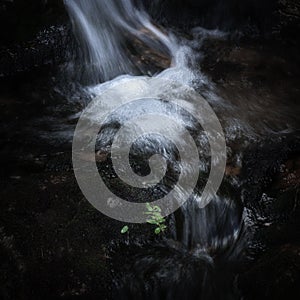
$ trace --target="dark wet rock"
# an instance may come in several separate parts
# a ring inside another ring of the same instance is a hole
[[[65,62],[68,50],[66,46],[71,45],[70,34],[66,25],[68,20],[64,7],[63,1],[55,0],[28,0],[30,1],[14,0],[10,1],[0,0],[0,24],[1,28],[6,30],[1,30],[0,39],[1,43],[0,50],[0,77],[16,75],[16,73],[26,71],[46,65],[56,65],[62,62]]]
[[[0,299],[111,299],[112,290],[122,286],[123,298],[133,299],[132,295],[143,298],[156,296],[155,289],[164,295],[171,284],[173,295],[184,299],[184,295],[197,298],[204,293],[224,299],[225,294],[231,297],[250,299],[266,299],[293,298],[293,293],[299,293],[299,202],[298,198],[299,178],[299,142],[295,139],[296,133],[290,135],[282,134],[269,142],[264,141],[247,145],[242,165],[237,165],[234,160],[228,162],[225,181],[220,191],[237,203],[241,214],[241,188],[231,186],[232,180],[243,178],[243,193],[245,224],[246,229],[254,232],[248,246],[252,262],[232,262],[228,265],[219,262],[217,272],[211,265],[208,255],[187,250],[177,241],[170,241],[162,246],[162,240],[176,229],[173,223],[163,236],[155,237],[152,228],[147,225],[130,225],[129,235],[121,235],[120,230],[125,225],[102,215],[85,200],[78,187],[72,170],[70,138],[60,142],[51,140],[51,135],[61,132],[60,122],[75,125],[77,118],[67,119],[69,115],[82,110],[88,100],[76,91],[75,83],[71,88],[72,101],[66,99],[52,82],[52,78],[57,76],[53,67],[65,61],[64,52],[70,38],[67,27],[49,26],[59,21],[49,10],[57,1],[0,1],[7,8],[2,29],[14,24],[11,30],[3,31],[6,46],[1,48],[1,74],[12,76],[1,80],[2,94],[0,98],[1,116],[0,182],[1,192],[0,215],[0,260]],[[278,27],[279,39],[263,43],[259,40],[228,39],[222,40],[208,39],[203,46],[205,57],[201,64],[202,70],[218,84],[216,88],[225,99],[241,99],[245,104],[257,99],[272,99],[271,103],[282,103],[288,107],[296,104],[299,98],[299,61],[296,43],[298,32],[295,28],[298,21],[297,1],[281,1],[283,6],[280,12],[282,20]],[[212,7],[217,1],[191,1],[187,4],[180,1],[182,5],[188,5],[195,14],[201,17],[202,12],[214,11],[217,17],[208,23],[209,14],[196,24],[217,24],[223,17],[222,25],[234,24],[228,16],[239,13],[240,3],[233,13],[226,8],[222,17],[219,5]],[[160,53],[149,53],[139,44],[141,54],[145,52],[140,64],[145,72],[153,73],[169,64],[168,58]],[[255,16],[255,8],[238,17],[252,16],[250,21],[264,28],[262,19],[270,13],[267,1],[253,1],[261,13]],[[28,27],[23,26],[32,18],[46,10],[50,17],[45,24],[41,19],[43,14]],[[24,7],[24,16],[19,24],[11,13],[17,6],[20,13]],[[98,163],[106,163],[107,153],[101,152],[96,155]],[[237,281],[241,296],[233,285],[235,274],[239,274]],[[202,282],[209,280],[207,290],[202,289]],[[239,151],[239,145],[230,145],[233,152]],[[158,17],[161,21],[164,17],[163,9]],[[264,110],[259,116],[266,116],[269,111]],[[178,8],[177,16],[183,11]],[[177,6],[172,0],[173,9]],[[59,6],[63,10],[61,0]]]
[[[258,1],[260,0],[245,0],[241,1],[231,0],[212,0],[214,1],[201,0],[197,1],[193,0],[186,1],[176,0],[151,1],[150,10],[155,18],[167,24],[180,25],[181,28],[187,27],[200,26],[212,29],[216,28],[224,30],[240,30],[248,34],[269,32],[272,28],[272,24],[276,18],[273,15],[276,10],[277,4],[277,0]]]
[[[277,241],[293,240],[292,235],[296,240],[299,235],[297,225],[297,216],[299,215],[297,191],[297,185],[292,185],[286,190],[280,189],[275,185],[281,173],[281,165],[291,157],[298,153],[300,144],[293,139],[283,139],[282,142],[261,144],[254,150],[253,148],[245,153],[242,174],[242,178],[244,178],[242,199],[245,206],[248,210],[248,216],[253,228],[257,229],[258,239],[264,240],[266,246],[275,242],[275,237],[282,236]],[[260,168],[257,167],[258,160],[260,163]],[[287,230],[285,234],[283,229]]]
[[[241,289],[245,299],[294,299],[300,292],[299,286],[300,262],[299,258],[300,254],[300,250],[299,245],[286,244],[267,252],[258,260],[256,261],[255,265],[239,276],[238,281],[239,288]]]
[[[153,246],[146,245],[142,248],[137,246],[132,245],[132,249],[123,249],[123,253],[131,252],[129,257],[133,258],[130,263],[123,259],[129,256],[127,254],[124,257],[112,256],[115,261],[121,260],[126,267],[120,270],[116,269],[116,276],[115,280],[119,288],[113,293],[114,299],[166,299],[170,298],[175,299],[195,299],[199,297],[218,299],[214,295],[216,282],[214,275],[214,268],[209,257],[204,254],[197,257],[177,248],[162,244]]]
[[[288,164],[290,175],[296,170],[299,152],[299,141],[289,138],[283,138],[281,142],[260,144],[255,151],[253,147],[245,155],[242,175],[246,179],[243,188],[243,199],[246,210],[246,223],[249,229],[254,233],[249,250],[254,260],[238,278],[238,284],[245,299],[277,299],[290,298],[299,293],[299,245],[300,237],[298,183],[290,180],[288,185],[284,182],[288,171],[282,167]],[[260,166],[256,166],[259,160]]]
[[[12,43],[21,42],[32,40],[39,31],[53,25],[61,24],[62,21],[66,19],[66,14],[64,8],[63,1],[57,0],[30,0],[26,1],[18,0],[0,0],[0,24],[1,28],[5,28],[5,30],[1,30],[0,39],[4,45],[8,45]]]
[[[282,38],[287,39],[290,44],[299,44],[300,41],[298,33],[300,29],[300,6],[299,1],[295,0],[279,0],[278,5],[277,14],[279,21],[277,26],[274,28],[278,30]]]
[[[93,295],[102,295],[105,300],[105,294],[109,289],[105,284],[110,281],[106,265],[107,260],[105,246],[113,233],[111,221],[108,228],[103,222],[106,218],[102,218],[97,211],[89,206],[87,202],[83,201],[72,173],[61,172],[55,173],[49,171],[30,174],[27,170],[27,177],[22,177],[17,181],[13,179],[8,180],[2,194],[4,200],[1,205],[1,225],[5,234],[1,245],[7,253],[1,257],[1,268],[3,276],[7,277],[6,283],[1,291],[1,299],[19,299],[19,297],[13,298],[14,293],[21,293],[22,299],[38,299],[42,297],[46,299],[54,299],[64,296],[73,297],[83,295],[92,299]],[[22,271],[14,271],[14,263],[18,269],[21,262],[24,266]],[[120,225],[117,223],[114,235],[118,235]]]
[[[70,55],[72,40],[70,37],[70,32],[67,27],[62,25],[57,27],[53,26],[39,32],[35,39],[19,43],[16,43],[9,46],[4,46],[0,47],[0,77],[10,76],[15,75],[20,72],[24,72],[36,68],[46,66],[56,66],[66,61]]]
[[[14,245],[14,240],[13,236],[7,236],[3,228],[1,226],[0,231],[0,255],[1,259],[0,266],[1,270],[0,281],[0,294],[2,299],[6,300],[19,299],[22,297],[23,289],[22,282],[24,278],[24,264],[21,255],[15,250]]]

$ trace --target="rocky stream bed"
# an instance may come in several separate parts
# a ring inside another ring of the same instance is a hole
[[[170,286],[176,295],[189,300],[207,294],[207,299],[295,299],[299,292],[300,246],[299,215],[300,153],[299,118],[300,76],[299,40],[300,6],[297,1],[278,1],[266,25],[262,25],[264,16],[261,8],[255,8],[259,1],[244,1],[255,4],[248,12],[252,23],[238,27],[243,16],[239,9],[235,13],[230,34],[223,38],[207,37],[199,47],[199,68],[215,85],[215,93],[224,99],[233,99],[239,109],[235,112],[259,124],[274,117],[274,128],[288,122],[295,130],[278,132],[275,138],[270,135],[244,145],[242,136],[229,146],[232,154],[243,147],[243,155],[239,161],[229,155],[221,193],[228,195],[236,202],[240,218],[244,218],[247,236],[242,238],[246,241],[238,260],[227,262],[216,254],[217,267],[211,270],[206,261],[196,260],[194,254],[183,249],[170,232],[174,230],[174,215],[168,218],[168,230],[157,237],[149,224],[130,225],[130,234],[122,235],[120,231],[124,224],[104,216],[89,204],[80,191],[73,172],[71,157],[71,141],[77,118],[76,113],[84,108],[89,98],[72,79],[67,64],[73,57],[74,40],[63,5],[58,1],[28,1],[25,6],[19,1],[5,1],[1,0],[1,38],[4,42],[0,47],[0,88],[0,144],[1,171],[0,176],[1,195],[0,224],[0,298],[5,299],[128,299],[148,299],[146,295],[138,291],[142,286],[157,287],[162,296]],[[141,46],[141,53],[135,58],[141,69],[153,74],[166,67],[170,61],[162,55],[146,50]],[[179,1],[163,1],[170,14],[152,8],[157,19],[165,15],[164,22],[175,28],[178,11],[183,4]],[[206,21],[214,6],[197,7],[189,0],[187,14],[198,7],[193,17],[201,16],[201,26],[213,27]],[[198,283],[202,279],[213,281],[213,291],[203,291]],[[156,252],[160,259],[159,264],[165,264],[164,276],[159,277],[158,263],[151,262]],[[177,24],[182,35],[189,37],[189,30]],[[146,261],[142,270],[135,261],[139,259]],[[239,181],[240,185],[229,187],[228,182]],[[106,155],[99,153],[99,161],[106,161]],[[180,219],[180,212],[176,212],[175,217]],[[183,265],[193,266],[184,270]],[[204,10],[208,15],[199,15]],[[180,236],[179,220],[177,232]],[[225,284],[224,277],[231,283]]]

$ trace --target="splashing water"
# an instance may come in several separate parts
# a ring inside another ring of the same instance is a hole
[[[129,56],[129,51],[128,47],[134,39],[140,40],[147,46],[152,49],[156,49],[172,55],[176,51],[177,45],[173,37],[165,34],[152,24],[148,15],[142,10],[133,5],[132,0],[123,0],[119,1],[115,0],[107,1],[83,0],[79,1],[75,0],[64,0],[72,21],[76,36],[79,40],[81,47],[83,56],[86,75],[90,82],[97,82],[97,80],[106,81],[118,75],[132,73],[135,68],[134,62]]]
[[[65,0],[81,50],[82,58],[81,66],[88,83],[93,85],[87,88],[88,92],[94,96],[95,105],[88,121],[96,123],[100,121],[98,117],[104,110],[108,114],[97,138],[96,151],[109,159],[100,160],[97,164],[100,174],[110,178],[105,181],[109,187],[115,183],[118,173],[123,171],[123,164],[119,165],[121,170],[114,170],[109,153],[112,147],[112,140],[125,122],[138,114],[142,115],[154,110],[156,113],[160,110],[170,114],[174,113],[174,107],[166,111],[166,98],[172,105],[172,98],[181,98],[184,103],[193,109],[193,94],[190,90],[202,90],[209,103],[220,117],[228,141],[232,142],[241,136],[245,139],[251,140],[256,139],[258,135],[267,132],[269,128],[254,118],[250,120],[240,112],[238,105],[245,111],[252,105],[260,114],[264,113],[260,103],[233,103],[226,102],[215,94],[213,84],[199,70],[196,63],[198,56],[193,49],[193,45],[197,41],[184,41],[185,45],[173,36],[155,26],[145,11],[129,0]],[[216,194],[209,205],[200,209],[198,205],[203,187],[203,178],[207,176],[212,165],[207,137],[200,125],[195,123],[193,118],[179,116],[178,118],[189,130],[196,143],[200,157],[199,164],[191,167],[199,169],[201,175],[194,193],[186,204],[171,217],[175,220],[173,236],[176,243],[166,246],[162,250],[159,246],[150,253],[141,254],[123,286],[132,284],[134,274],[140,276],[139,286],[125,292],[121,299],[131,299],[139,295],[141,299],[147,299],[140,290],[146,290],[154,281],[156,289],[161,289],[164,284],[170,287],[168,277],[172,282],[172,292],[164,291],[163,296],[157,294],[150,299],[170,299],[174,297],[183,299],[190,287],[196,293],[199,287],[191,286],[187,281],[201,274],[201,294],[210,299],[215,295],[208,287],[215,278],[213,268],[220,255],[225,256],[229,263],[239,258],[245,241],[241,241],[243,221],[242,214],[234,200]],[[165,181],[156,186],[149,192],[142,190],[124,198],[129,201],[156,199],[169,193],[178,177],[178,168],[176,144],[182,143],[182,132],[178,130],[173,133],[173,141],[143,134],[132,144],[129,160],[133,171],[140,176],[149,176],[149,158],[155,154],[161,154],[167,162]],[[143,71],[138,69],[133,53],[138,51],[135,47],[135,40],[140,41],[145,49],[153,49],[170,57],[171,66],[153,77],[132,75]],[[134,99],[142,94],[144,99],[158,98],[162,103],[152,101],[151,105],[138,107],[121,105],[124,96]],[[111,96],[111,101],[120,102],[120,110],[110,112],[110,103],[103,102],[103,96],[108,90]],[[197,28],[194,35],[203,37],[212,35],[221,39],[225,34],[218,31],[207,31]],[[120,184],[114,191],[123,195],[133,191],[127,186]],[[177,282],[183,278],[186,288],[184,292],[177,287]],[[130,139],[131,133],[122,135],[125,144]],[[189,172],[189,166],[185,166],[184,172]],[[177,192],[184,197],[185,190]],[[139,132],[138,125],[132,132]],[[218,298],[227,299],[222,293]],[[164,81],[175,84],[163,85]],[[234,182],[226,182],[227,185],[234,185]],[[191,294],[191,300],[198,294]],[[171,132],[166,124],[164,129]],[[201,115],[201,110],[194,113]],[[183,149],[189,145],[182,144]],[[87,140],[93,138],[88,135]],[[108,81],[97,85],[93,84]]]
[[[104,108],[109,112],[109,105],[102,102],[105,91],[109,91],[115,96],[117,101],[124,95],[132,95],[133,100],[139,93],[145,98],[155,97],[162,100],[182,97],[183,101],[193,109],[193,95],[188,90],[197,87],[206,87],[210,95],[210,101],[218,101],[218,97],[213,92],[213,86],[203,74],[196,70],[195,64],[197,57],[190,46],[182,45],[171,35],[158,29],[144,10],[138,8],[129,0],[118,1],[92,0],[65,0],[73,25],[76,35],[80,42],[83,58],[83,63],[90,82],[101,80],[107,80],[121,74],[130,74],[134,71],[135,65],[128,52],[127,45],[135,39],[141,40],[148,48],[167,53],[171,58],[171,67],[156,75],[156,83],[149,82],[149,77],[124,75],[105,83],[87,88],[93,94],[98,105],[94,105],[91,117],[91,122],[99,122],[97,117]],[[197,201],[202,197],[194,195],[192,199],[182,208],[184,222],[179,221],[177,228],[182,226],[181,234],[173,233],[186,247],[211,248],[223,248],[236,239],[240,226],[239,218],[234,214],[234,205],[226,200],[222,201],[219,197],[215,197],[209,207],[201,210],[196,209]],[[139,167],[132,164],[135,171],[142,168],[141,174],[147,170],[147,165],[143,166],[141,161],[157,152],[161,153],[169,163],[170,172],[165,175],[171,186],[177,175],[174,152],[170,151],[172,144],[169,140],[154,140],[148,136],[135,141],[131,155],[136,155]],[[122,107],[121,113],[109,117],[100,133],[96,147],[97,151],[102,153],[111,151],[111,140],[124,122],[134,115],[132,108]],[[207,174],[210,168],[210,149],[207,142],[207,137],[199,125],[194,123],[193,118],[186,118],[181,122],[192,131],[202,157],[197,166],[185,166],[185,172],[189,172],[189,168],[198,168],[203,174]],[[216,232],[219,215],[223,211],[231,211],[221,217],[229,221],[225,231]],[[171,187],[167,186],[159,186],[160,192],[153,190],[147,197],[155,197],[169,192]],[[167,109],[152,102],[151,107],[143,107],[140,113],[144,114],[158,105],[156,111]],[[178,145],[182,141],[181,132],[177,130],[173,136],[173,142]],[[208,32],[203,30],[203,36],[212,35],[221,37],[225,34],[216,31]],[[107,169],[102,163],[100,170],[112,173],[114,179],[116,175],[113,169]],[[122,136],[125,141],[130,139],[130,133]],[[198,187],[200,193],[203,188],[200,183]],[[181,190],[178,194],[185,195],[185,191]],[[165,85],[164,82],[176,83]],[[202,114],[198,111],[194,111],[195,114]],[[186,84],[187,88],[180,88]],[[172,109],[168,112],[172,114]]]

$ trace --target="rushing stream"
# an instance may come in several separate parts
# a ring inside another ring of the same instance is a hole
[[[123,250],[131,253],[131,261],[125,260],[127,265],[115,279],[117,299],[235,299],[241,297],[233,292],[234,280],[233,274],[237,264],[245,259],[244,250],[248,247],[247,242],[252,233],[248,228],[251,223],[246,209],[241,206],[239,188],[241,184],[238,180],[225,178],[217,195],[211,192],[211,202],[203,208],[199,207],[202,191],[213,163],[210,159],[210,150],[206,134],[194,118],[185,115],[172,106],[172,98],[181,97],[183,102],[194,110],[194,116],[201,115],[195,108],[194,92],[201,94],[213,109],[219,118],[223,128],[227,145],[227,155],[231,163],[240,168],[242,153],[249,144],[259,140],[266,132],[276,139],[279,134],[286,134],[293,130],[293,114],[280,104],[273,106],[272,111],[266,111],[270,105],[267,98],[263,103],[259,99],[255,99],[249,104],[240,99],[226,100],[217,95],[214,84],[198,69],[202,54],[196,51],[206,38],[224,39],[227,33],[196,28],[192,31],[193,39],[182,38],[155,25],[142,7],[138,7],[130,0],[65,0],[79,46],[77,78],[85,84],[85,89],[91,96],[96,104],[90,112],[90,122],[100,122],[99,115],[106,110],[110,113],[110,104],[104,102],[107,91],[115,97],[112,101],[127,96],[134,100],[137,96],[150,101],[141,102],[140,106],[124,105],[110,114],[100,132],[96,144],[96,152],[107,158],[111,150],[113,138],[124,123],[142,114],[162,112],[167,115],[175,114],[189,130],[195,141],[201,158],[198,166],[191,166],[201,173],[193,194],[183,206],[168,218],[171,233],[169,239],[149,246],[131,245],[132,250]],[[136,140],[130,149],[131,166],[137,175],[144,176],[149,174],[148,158],[157,153],[161,154],[167,162],[165,180],[148,191],[133,189],[116,178],[126,165],[120,165],[120,170],[115,170],[110,159],[97,161],[97,166],[107,185],[128,200],[144,202],[158,199],[168,194],[179,176],[177,151],[175,146],[181,143],[182,133],[180,128],[174,131],[162,122],[160,126],[172,134],[172,141],[144,132],[140,138]],[[139,57],[154,52],[165,58],[171,63],[168,68],[151,76],[137,63]],[[130,131],[122,135],[124,146],[132,137]],[[287,124],[280,116],[287,116],[292,124]],[[185,191],[180,189],[177,195],[185,197]],[[116,261],[123,259],[116,254]],[[119,147],[122,153],[122,142]],[[164,103],[167,98],[169,104]]]

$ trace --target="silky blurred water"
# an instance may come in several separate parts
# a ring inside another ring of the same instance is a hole
[[[65,0],[73,24],[74,32],[79,41],[82,71],[89,82],[85,89],[98,105],[94,106],[90,122],[99,122],[96,114],[107,110],[108,117],[98,136],[96,151],[110,153],[112,140],[120,128],[128,119],[151,112],[162,112],[166,115],[178,113],[178,120],[191,131],[198,148],[200,161],[197,167],[201,175],[193,194],[184,206],[171,217],[174,223],[171,236],[177,242],[176,251],[188,251],[202,263],[205,270],[200,272],[205,278],[205,272],[214,267],[216,257],[221,256],[229,263],[238,260],[246,244],[243,212],[234,196],[221,192],[215,195],[209,205],[204,208],[199,208],[198,203],[211,166],[210,150],[206,134],[194,119],[179,113],[172,106],[172,98],[181,98],[184,103],[192,108],[195,100],[191,91],[201,94],[214,110],[221,122],[226,138],[228,154],[235,168],[240,168],[244,147],[263,138],[267,134],[276,139],[280,134],[292,132],[295,115],[280,103],[273,104],[271,99],[252,97],[250,102],[238,97],[225,100],[218,94],[215,86],[201,70],[199,63],[202,54],[197,51],[203,40],[208,38],[221,39],[226,38],[226,33],[195,28],[192,40],[176,37],[165,29],[161,29],[153,23],[141,6],[137,7],[131,0],[116,1],[94,0]],[[169,193],[173,183],[178,177],[178,157],[175,145],[182,140],[180,130],[174,130],[172,141],[145,135],[133,143],[131,155],[136,159],[130,165],[139,176],[146,176],[149,172],[148,158],[152,155],[159,153],[169,162],[165,185],[159,186],[159,192],[152,190],[149,197]],[[157,80],[152,84],[148,75],[133,76],[136,69],[135,62],[129,54],[129,47],[135,39],[140,40],[146,47],[165,54],[170,57],[170,67],[152,77]],[[172,256],[173,246],[167,246],[160,262],[158,249],[139,258],[140,263],[148,272],[139,276],[158,277],[171,276],[170,262],[184,264],[188,262],[186,267],[192,274],[194,266],[186,257],[186,253],[177,260]],[[143,94],[143,98],[154,98],[162,101],[150,101],[148,105],[144,103],[140,107],[124,106],[117,112],[110,112],[110,105],[104,102],[102,97],[107,91],[116,96],[114,102],[124,95],[132,95],[132,100],[136,100],[135,95]],[[115,179],[118,170],[106,166],[106,162],[97,166]],[[223,183],[233,188],[241,184],[234,178]],[[176,84],[164,85],[165,82],[174,82],[187,89],[177,89]],[[180,272],[175,267],[174,272],[180,278],[173,281],[179,280],[184,273]],[[174,297],[174,285],[172,290],[164,299]],[[130,139],[130,132],[122,136],[125,142]],[[208,290],[205,299],[211,299],[213,293]],[[131,294],[135,289],[131,289],[125,299],[135,296]],[[211,282],[203,280],[202,284],[208,286]],[[201,111],[193,111],[195,115],[201,115]],[[136,265],[134,271],[143,272]],[[223,295],[225,299],[232,299],[230,295]],[[160,272],[155,266],[161,263]],[[161,299],[159,294],[151,299]],[[147,288],[140,283],[139,289]],[[162,265],[165,260],[169,261],[166,266]],[[164,102],[167,98],[170,108]],[[129,284],[126,278],[123,285]],[[186,165],[185,173],[189,171]],[[166,126],[165,130],[172,131]]]

